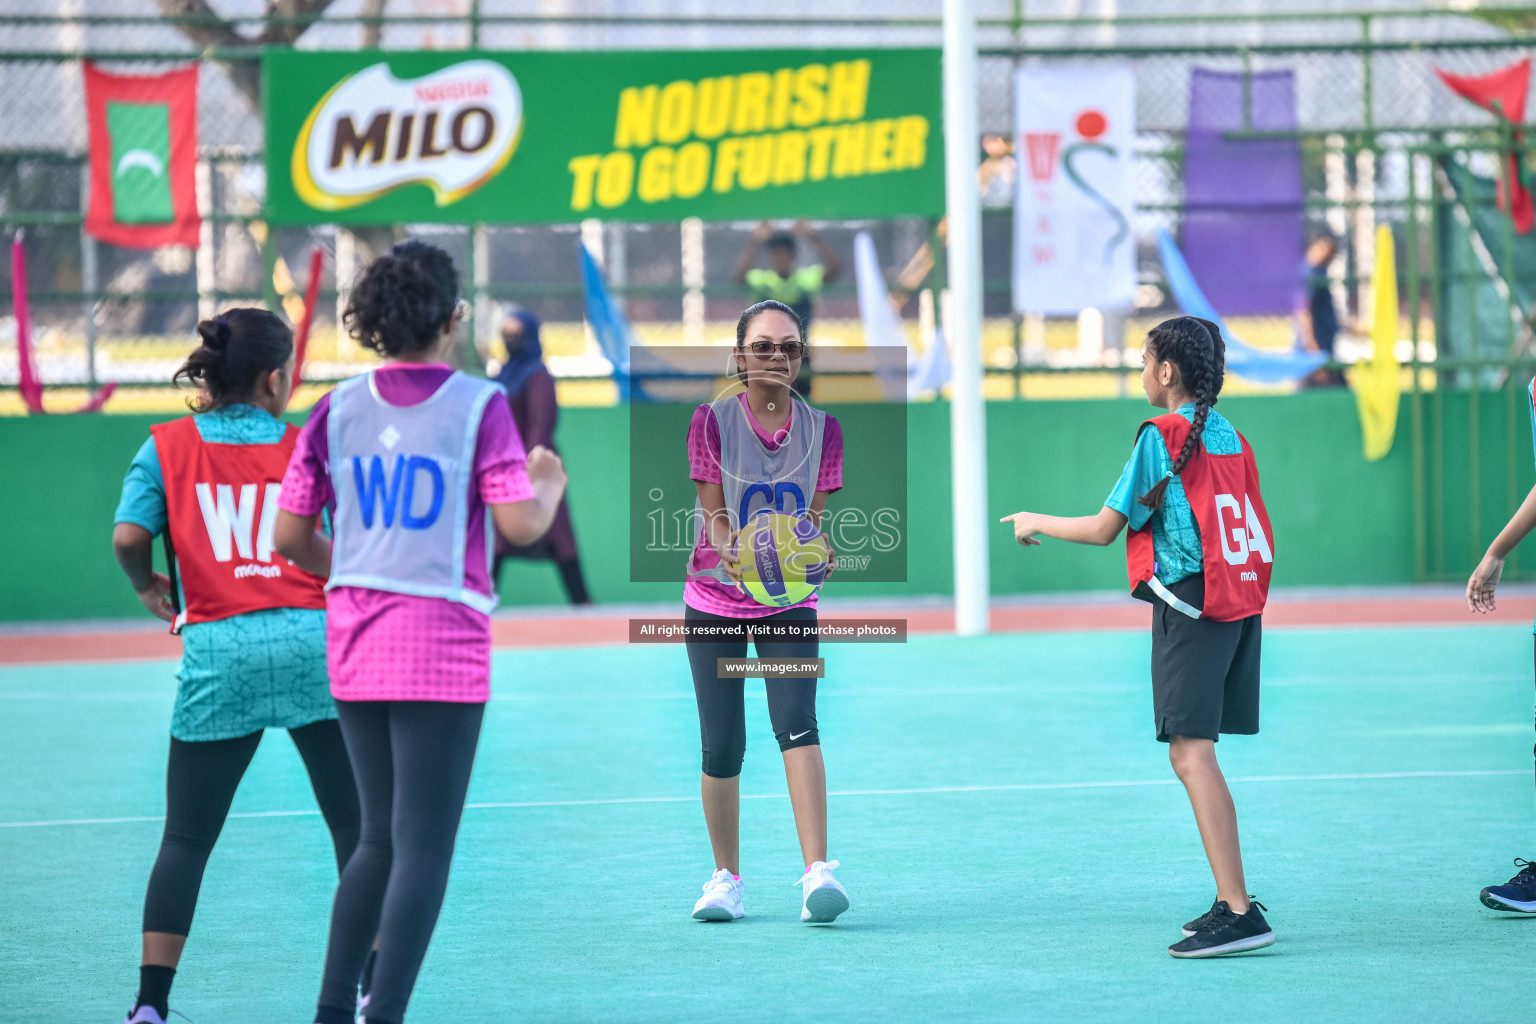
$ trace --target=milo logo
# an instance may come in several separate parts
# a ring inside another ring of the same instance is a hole
[[[397,79],[384,61],[342,79],[320,101],[306,118],[293,149],[291,169],[294,187],[303,201],[316,209],[339,210],[360,205],[409,184],[425,184],[432,189],[437,207],[447,206],[467,196],[497,174],[512,157],[521,133],[523,114],[521,91],[513,75],[503,65],[483,60],[467,60],[414,80]]]

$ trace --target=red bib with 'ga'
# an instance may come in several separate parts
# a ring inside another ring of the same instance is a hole
[[[273,538],[282,479],[300,431],[288,424],[282,440],[271,444],[205,444],[191,416],[151,427],[164,480],[168,513],[168,528],[186,603],[173,626],[173,633],[186,624],[219,620],[253,611],[275,608],[325,609],[324,581],[306,572],[273,551]]]
[[[1203,609],[1195,609],[1175,597],[1157,578],[1151,521],[1127,534],[1128,575],[1133,595],[1147,600],[1154,593],[1185,614],[1216,621],[1235,621],[1262,613],[1267,599],[1273,559],[1270,523],[1260,493],[1256,465],[1249,443],[1239,434],[1241,450],[1239,454],[1213,455],[1200,443],[1179,476],[1200,531],[1205,593]],[[1146,420],[1141,429],[1152,426],[1160,432],[1171,455],[1180,451],[1193,425],[1177,412]]]

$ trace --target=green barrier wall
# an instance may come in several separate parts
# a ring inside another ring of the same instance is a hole
[[[1276,586],[1400,584],[1414,579],[1413,504],[1409,404],[1405,397],[1399,440],[1386,460],[1368,465],[1361,458],[1359,425],[1352,395],[1343,390],[1305,392],[1290,396],[1230,398],[1219,406],[1254,446],[1277,547]],[[0,457],[6,469],[0,511],[7,539],[0,551],[0,621],[83,619],[144,615],[111,556],[110,531],[123,473],[156,418],[133,416],[0,418]],[[990,403],[987,410],[992,589],[999,594],[1116,589],[1124,585],[1122,547],[1100,550],[1047,541],[1041,548],[1020,549],[997,517],[1021,509],[1064,514],[1094,513],[1113,486],[1148,408],[1142,401],[1123,400]],[[571,477],[570,502],[591,591],[600,602],[678,601],[681,585],[628,583],[627,530],[623,501],[627,492],[628,422],[624,407],[565,410],[557,437]],[[929,402],[909,408],[909,578],[906,584],[830,583],[829,597],[946,594],[952,585],[947,404]],[[1490,427],[1479,435],[1485,468],[1517,466],[1520,488],[1530,487],[1531,442],[1523,411],[1511,457],[1499,405],[1485,399]],[[551,565],[514,562],[503,576],[503,604],[554,604],[565,600]],[[1480,514],[1483,545],[1509,513],[1503,484],[1488,485]],[[1451,568],[1468,560],[1472,546],[1466,513],[1446,515]],[[1454,437],[1447,464],[1462,462],[1450,424],[1465,419],[1465,395],[1445,396],[1446,435]],[[682,438],[676,438],[680,479],[686,469]]]

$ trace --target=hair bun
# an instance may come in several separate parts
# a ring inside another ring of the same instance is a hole
[[[231,326],[224,317],[199,322],[197,330],[204,347],[221,353],[227,349],[232,336]]]
[[[200,342],[173,376],[173,384],[185,380],[199,388],[201,394],[190,403],[196,412],[204,412],[227,405],[251,400],[263,375],[284,366],[293,353],[293,333],[276,315],[264,309],[237,307],[226,310],[217,317],[198,322],[197,331]]]

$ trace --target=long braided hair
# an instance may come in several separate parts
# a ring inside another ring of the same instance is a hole
[[[1180,473],[1195,455],[1211,409],[1217,402],[1224,378],[1225,343],[1218,326],[1209,320],[1188,316],[1180,316],[1156,325],[1148,335],[1146,344],[1152,358],[1173,363],[1179,369],[1182,386],[1196,401],[1191,429],[1168,474],[1137,500],[1139,504],[1154,510],[1161,510],[1169,481]]]

